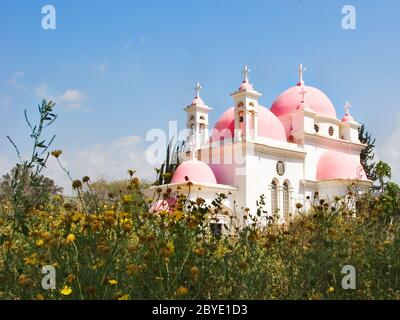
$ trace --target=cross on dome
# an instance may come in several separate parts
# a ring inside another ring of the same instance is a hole
[[[243,82],[248,82],[249,80],[248,76],[250,71],[250,70],[246,64],[244,67],[244,68],[241,73],[243,74]]]
[[[304,99],[305,95],[307,92],[304,87],[303,85],[301,88],[301,91],[298,93],[302,96],[301,103],[304,103]]]
[[[200,91],[202,88],[199,82],[197,82],[196,87],[194,89],[196,93],[196,97],[200,97]]]
[[[299,65],[299,81],[298,85],[304,85],[303,76],[304,71],[306,71],[306,68],[302,66],[304,65],[301,62]]]
[[[346,101],[345,106],[344,104],[345,113],[346,115],[350,115],[350,114],[349,110],[352,105],[348,102],[350,101]]]

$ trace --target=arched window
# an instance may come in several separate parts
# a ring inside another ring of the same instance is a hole
[[[203,115],[201,115],[200,118],[200,120],[205,120],[205,116]]]
[[[204,131],[205,125],[206,124],[201,123],[199,126],[199,133],[202,133],[203,129]]]
[[[289,188],[289,184],[286,180],[283,185],[283,211],[284,217],[286,224],[289,220],[290,208],[290,203]]]
[[[271,184],[271,211],[274,216],[278,211],[278,186],[276,181],[274,179]]]

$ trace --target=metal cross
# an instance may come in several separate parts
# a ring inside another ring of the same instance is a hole
[[[346,102],[344,107],[346,114],[350,114],[349,111],[349,110],[352,105],[347,101]]]
[[[299,68],[299,83],[302,84],[303,84],[303,74],[305,70],[306,72],[306,68],[304,67],[303,67],[302,63],[300,63]]]
[[[200,91],[202,88],[200,84],[199,83],[198,81],[197,84],[195,88],[194,89],[196,93],[196,97],[200,97]]]
[[[247,65],[245,65],[243,71],[242,70],[243,76],[243,80],[244,82],[248,82],[248,77],[250,70]]]

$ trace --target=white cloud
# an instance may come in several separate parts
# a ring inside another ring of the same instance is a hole
[[[7,84],[16,90],[22,91],[26,91],[27,89],[24,85],[20,84],[19,81],[23,76],[24,78],[25,73],[20,71],[16,71],[10,79],[6,81]]]
[[[59,105],[67,110],[76,110],[87,111],[90,110],[82,105],[86,102],[87,98],[85,93],[76,89],[69,89],[65,90],[62,94],[58,95],[54,95],[49,92],[49,88],[48,84],[43,84],[34,88],[34,90],[37,97],[44,99],[51,100],[55,102]]]
[[[400,183],[400,113],[397,116],[396,126],[394,130],[385,141],[383,145],[378,148],[379,157],[382,161],[386,162],[391,166],[392,170],[392,178],[396,183]]]
[[[81,92],[77,90],[73,89],[68,89],[70,90],[67,90],[59,97],[60,101],[65,101],[70,102],[72,101],[83,100],[85,99],[85,95]]]
[[[42,84],[34,89],[36,96],[42,99],[50,99],[50,95],[48,89],[48,84]]]
[[[65,109],[70,110],[82,110],[87,111],[88,109],[83,107],[83,103],[85,102],[87,98],[85,94],[83,92],[76,89],[68,89],[55,100],[56,104],[58,101]]]
[[[80,179],[86,175],[90,177],[92,181],[102,178],[109,180],[128,178],[127,170],[132,169],[137,170],[138,177],[151,180],[154,180],[154,168],[146,162],[145,151],[140,147],[141,138],[137,136],[128,136],[106,143],[97,143],[88,147],[75,150],[65,150],[60,159],[65,168],[70,171],[71,175],[74,179]],[[54,179],[57,184],[63,187],[66,194],[71,194],[71,183],[66,175],[58,165],[55,159],[51,157],[48,162],[48,168],[45,170],[44,174]]]

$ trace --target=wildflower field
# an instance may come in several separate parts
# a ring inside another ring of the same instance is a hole
[[[72,199],[65,199],[57,188],[50,188],[32,197],[32,190],[43,189],[44,178],[40,174],[45,158],[38,151],[30,161],[21,163],[9,178],[9,193],[0,197],[0,299],[205,299],[400,299],[400,239],[399,227],[400,189],[395,183],[387,183],[383,192],[377,194],[369,193],[361,195],[350,191],[344,199],[337,197],[329,203],[316,195],[310,201],[311,209],[305,212],[300,204],[291,222],[282,226],[272,222],[266,227],[258,227],[257,221],[265,205],[261,198],[258,212],[246,212],[251,223],[243,229],[227,228],[219,235],[214,235],[209,225],[216,215],[223,212],[224,194],[218,194],[210,206],[202,199],[188,200],[185,194],[177,194],[177,203],[173,210],[149,213],[152,200],[145,198],[140,190],[145,184],[130,170],[127,180],[113,183],[91,182],[89,177],[71,181],[76,197]],[[356,269],[356,288],[345,290],[342,285],[343,276],[342,270],[348,264]],[[53,266],[56,273],[56,288],[43,289],[43,266]],[[36,149],[43,149],[45,155],[49,144],[39,139],[34,139]],[[43,124],[53,111],[43,105]],[[62,151],[52,151],[52,157],[62,158]],[[170,197],[170,194],[156,193],[155,198]]]
[[[366,196],[355,213],[345,209],[338,203],[334,208],[318,205],[306,214],[299,213],[289,226],[272,225],[265,229],[249,226],[240,231],[228,230],[219,237],[213,236],[208,227],[206,215],[220,210],[216,200],[215,207],[207,207],[201,199],[188,203],[182,194],[173,212],[148,213],[147,203],[140,193],[138,180],[134,178],[126,185],[126,191],[112,199],[98,201],[95,206],[84,206],[74,201],[65,201],[61,196],[55,195],[45,205],[31,209],[26,219],[29,233],[13,232],[13,208],[7,203],[2,203],[0,224],[1,238],[1,255],[0,298],[6,299],[291,299],[400,299],[398,275],[400,271],[399,252],[400,246],[398,222],[390,223],[382,210],[380,198],[372,199]],[[343,276],[341,272],[343,265],[353,265],[357,271],[357,289],[343,290],[341,284]],[[57,288],[53,290],[44,290],[41,285],[43,276],[41,268],[46,265],[53,265],[56,271]],[[84,189],[90,186],[88,182],[80,188]],[[184,205],[191,209],[183,210]]]

